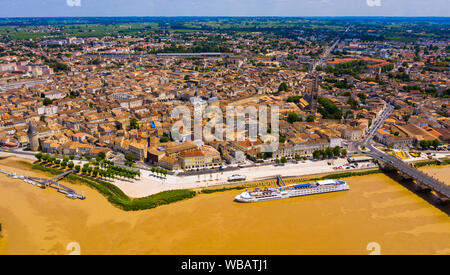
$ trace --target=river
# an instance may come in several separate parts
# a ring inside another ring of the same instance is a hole
[[[111,205],[102,195],[87,186],[66,184],[86,194],[87,200],[71,200],[51,189],[46,190],[0,175],[0,221],[3,225],[4,236],[0,241],[0,254],[69,254],[72,249],[67,250],[69,243],[78,243],[81,254],[368,254],[367,245],[373,241],[379,244],[381,254],[450,254],[450,220],[448,215],[405,187],[384,174],[378,174],[346,179],[350,186],[350,191],[250,204],[235,203],[232,198],[241,191],[232,191],[210,194],[203,194],[191,199],[145,211],[125,212]],[[4,169],[7,165],[20,174],[38,174],[27,170],[26,166],[13,159],[0,160],[0,168]],[[424,169],[447,181],[450,176],[450,165],[442,168],[434,167]]]

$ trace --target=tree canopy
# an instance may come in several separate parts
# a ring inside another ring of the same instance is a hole
[[[328,99],[324,97],[319,96],[318,101],[321,106],[319,106],[318,111],[323,117],[325,119],[339,119],[342,117],[342,113],[340,109],[332,102]]]

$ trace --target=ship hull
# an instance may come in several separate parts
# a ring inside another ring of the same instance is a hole
[[[245,195],[244,193],[236,196],[235,201],[244,203],[248,203],[265,201],[283,199],[304,196],[319,194],[328,193],[334,192],[345,191],[349,190],[349,186],[346,184],[330,187],[318,187],[301,190],[296,190],[265,197],[256,197]]]

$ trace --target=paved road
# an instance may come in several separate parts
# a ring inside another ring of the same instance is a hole
[[[331,53],[335,48],[337,46],[341,39],[341,37],[338,37],[331,47],[328,48],[325,53],[318,61],[314,63],[311,72],[315,72],[317,66],[319,65],[323,65],[326,61]],[[348,26],[344,33],[344,34],[348,32],[351,26]]]
[[[13,149],[5,147],[0,147],[0,157],[1,155],[6,156],[13,156],[25,158],[32,160],[36,160],[37,159],[33,156],[38,152],[23,151],[19,149]],[[9,151],[6,151],[7,150]]]
[[[300,79],[300,84],[302,84],[304,79],[312,73],[313,73],[316,71],[316,67],[319,65],[323,65],[326,61],[331,53],[341,40],[341,37],[338,37],[331,47],[328,48],[320,59],[313,63],[311,70]],[[352,25],[348,26],[344,33],[344,34],[348,32],[351,26]]]
[[[361,145],[365,145],[372,140],[379,129],[383,126],[385,121],[390,116],[394,109],[393,105],[388,104],[387,105],[380,116],[374,121],[366,134],[364,139],[362,140]]]
[[[15,154],[20,155],[34,156],[37,152],[28,151],[24,151],[20,149],[16,148],[0,147],[0,152]]]

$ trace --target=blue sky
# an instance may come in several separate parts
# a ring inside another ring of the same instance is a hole
[[[0,17],[34,17],[79,16],[437,16],[450,17],[450,12],[449,0],[0,0]]]

